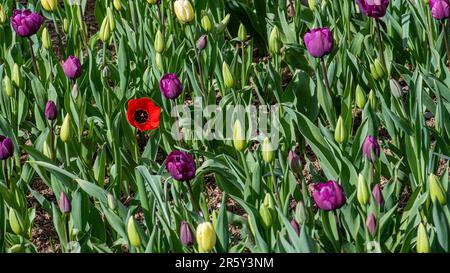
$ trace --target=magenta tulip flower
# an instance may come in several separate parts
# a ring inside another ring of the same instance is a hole
[[[160,81],[160,90],[163,95],[168,99],[176,99],[182,92],[182,85],[179,79],[175,73],[171,73],[169,74],[165,74]]]
[[[29,10],[14,10],[12,15],[10,19],[11,25],[17,34],[22,37],[30,37],[38,32],[43,22],[43,17],[37,13],[33,12]]]
[[[370,135],[366,137],[366,138],[363,145],[363,156],[369,160],[373,162],[374,162],[378,159],[380,152],[380,148],[376,139],[376,138],[371,135]]]
[[[436,19],[438,20],[442,20],[450,17],[450,4],[449,0],[429,0],[429,4],[432,16]]]
[[[317,206],[321,209],[327,211],[335,210],[340,208],[346,203],[346,198],[342,187],[335,181],[330,180],[330,181],[323,183],[315,183],[313,193],[313,198]]]
[[[81,76],[82,70],[81,64],[78,58],[73,55],[70,55],[67,60],[63,63],[62,67],[65,74],[69,79],[74,80]]]
[[[13,156],[14,152],[14,147],[13,143],[11,139],[2,135],[0,135],[0,160],[4,160],[9,158]]]
[[[355,0],[358,5],[361,11],[368,16],[374,18],[378,18],[383,17],[386,13],[387,8],[389,4],[389,0]]]
[[[328,54],[332,51],[333,47],[333,37],[331,33],[328,28],[315,28],[317,29],[312,29],[304,35],[304,40],[306,47],[308,51],[313,57],[320,58]]]
[[[191,155],[185,152],[181,151],[172,151],[168,156],[166,160],[166,168],[173,178],[179,181],[186,181],[190,180],[195,177],[196,167],[195,162]]]

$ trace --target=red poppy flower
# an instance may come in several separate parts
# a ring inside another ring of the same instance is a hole
[[[134,127],[141,131],[144,131],[156,129],[159,126],[160,108],[155,105],[153,101],[149,98],[141,98],[137,99],[132,99],[128,101],[127,118],[128,122]]]

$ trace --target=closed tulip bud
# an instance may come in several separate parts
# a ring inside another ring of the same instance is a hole
[[[372,213],[370,213],[367,218],[366,221],[366,226],[369,233],[373,236],[376,234],[377,225],[377,221],[375,215]]]
[[[374,91],[372,89],[369,93],[368,100],[370,106],[373,111],[375,111],[377,109],[378,105],[378,103],[376,95]]]
[[[361,174],[360,173],[358,177],[357,192],[357,198],[360,205],[365,206],[368,202],[370,197],[370,193],[365,179],[363,175]]]
[[[5,23],[7,19],[7,15],[6,12],[1,4],[0,5],[0,25],[4,24]]]
[[[116,23],[115,22],[113,10],[109,7],[107,9],[107,13],[106,17],[108,18],[110,30],[112,32],[114,31],[116,27]]]
[[[381,188],[379,183],[377,183],[374,187],[372,191],[372,195],[375,201],[378,206],[382,206],[384,200],[383,199]]]
[[[8,137],[1,135],[0,136],[0,160],[4,160],[9,158],[13,156],[14,154],[14,146],[12,140]]]
[[[118,11],[121,11],[122,9],[122,5],[120,0],[114,0],[113,3],[114,8]]]
[[[274,207],[273,203],[274,203],[272,196],[268,193],[266,193],[264,200],[259,209],[259,213],[262,221],[263,226],[267,229],[271,227],[275,220],[275,216],[276,216]]]
[[[290,223],[292,228],[293,228],[297,235],[299,236],[300,234],[300,229],[299,225],[295,219],[296,218],[293,218]]]
[[[255,233],[256,229],[254,225],[252,220],[253,220],[252,216],[250,215],[248,215],[248,219],[247,220],[249,228],[252,234],[255,236]]]
[[[357,85],[356,90],[355,98],[356,106],[357,104],[358,108],[363,109],[365,105],[366,101],[366,95],[364,91],[363,90],[360,85]]]
[[[206,35],[201,35],[203,36],[200,36],[196,43],[196,48],[200,51],[204,49],[207,45],[207,43],[208,39]]]
[[[189,0],[176,0],[173,5],[174,5],[174,11],[177,18],[182,24],[189,23],[193,20],[195,15],[194,12],[192,5]]]
[[[277,54],[279,53],[282,46],[283,45],[281,39],[281,34],[277,26],[274,26],[270,34],[269,39],[269,51],[273,54]]]
[[[377,74],[379,78],[383,78],[387,73],[386,74],[386,69],[379,59],[375,59],[374,64]]]
[[[317,3],[317,0],[308,0],[308,5],[311,10],[314,11],[315,7]]]
[[[156,54],[155,62],[157,67],[161,72],[163,68],[163,66],[162,55],[160,53],[156,53]]]
[[[338,119],[336,126],[334,137],[335,137],[335,141],[340,144],[345,143],[347,139],[347,135],[348,136],[342,116],[341,115]]]
[[[155,36],[154,45],[155,51],[158,53],[163,53],[164,49],[164,41],[163,36],[160,30],[158,30]]]
[[[19,88],[23,87],[22,86],[22,72],[21,74],[20,69],[17,63],[14,63],[12,71],[12,81],[15,86]]]
[[[45,110],[44,112],[46,119],[51,121],[56,119],[58,114],[58,112],[57,108],[55,104],[52,100],[49,100],[46,104]]]
[[[67,18],[64,18],[63,23],[63,28],[62,28],[64,33],[67,33],[69,30],[69,22]]]
[[[109,21],[108,17],[105,17],[101,25],[99,33],[99,38],[103,41],[101,42],[107,43],[111,36],[111,30],[109,25]]]
[[[205,222],[198,225],[196,232],[196,237],[200,252],[207,252],[211,251],[214,247],[216,242],[216,234],[212,224],[209,222]]]
[[[272,144],[268,137],[266,137],[263,142],[262,147],[262,154],[263,160],[267,163],[271,163],[274,161],[275,157],[274,149]]]
[[[398,81],[394,79],[390,79],[390,88],[391,92],[394,97],[398,98],[402,96],[402,89]]]
[[[222,73],[225,85],[228,88],[233,88],[234,86],[234,78],[231,72],[227,63],[225,62],[224,61],[222,68]]]
[[[64,214],[69,214],[71,211],[71,204],[69,199],[65,192],[61,191],[59,202],[58,204],[59,204],[60,211]]]
[[[3,84],[3,88],[5,92],[5,94],[9,97],[13,97],[14,95],[14,91],[11,80],[8,76],[9,75],[5,75],[5,76],[2,83]]]
[[[201,25],[203,29],[207,32],[210,32],[212,30],[213,26],[212,21],[209,14],[205,14],[202,18],[201,21]]]
[[[301,160],[299,156],[294,150],[290,150],[288,156],[288,161],[289,167],[292,172],[296,174],[300,174],[302,171],[302,165]]]
[[[127,232],[130,245],[134,247],[140,247],[141,245],[141,241],[137,228],[137,224],[135,220],[133,215],[131,215],[128,220],[127,227]]]
[[[186,221],[182,221],[181,223],[180,230],[180,239],[181,243],[185,246],[191,246],[194,244],[195,240],[194,236],[191,229],[189,225]]]
[[[25,227],[24,224],[24,220],[16,210],[12,208],[10,208],[9,213],[9,220],[10,226],[13,232],[17,235],[22,235],[24,232]]]
[[[217,26],[216,29],[217,29],[217,33],[223,33],[225,30],[229,22],[230,18],[230,14],[227,14]]]
[[[381,77],[378,74],[377,70],[376,69],[375,64],[370,64],[370,70],[372,77],[375,80],[377,80]]]
[[[117,207],[117,201],[115,197],[110,193],[107,194],[107,199],[108,207],[112,210],[114,211]]]
[[[378,1],[370,0],[356,0],[356,2],[358,6],[361,11],[362,12],[368,16],[374,18],[379,18],[384,16],[386,12],[387,8],[389,4],[389,0],[376,0]]]
[[[423,223],[420,223],[418,229],[417,234],[416,249],[417,253],[430,253],[431,249],[430,248],[427,231]]]
[[[47,29],[48,28],[44,28],[42,32],[42,36],[41,36],[43,47],[46,49],[50,49],[52,47],[52,43],[51,38]]]
[[[430,174],[429,179],[429,190],[431,199],[433,202],[437,200],[442,206],[446,205],[447,201],[447,194],[444,189],[439,179],[436,175],[432,174]]]
[[[380,154],[380,148],[378,144],[377,140],[374,136],[370,135],[368,135],[365,140],[363,144],[362,151],[364,159],[365,158],[372,162],[375,162],[378,158]]]
[[[44,9],[47,11],[52,12],[56,11],[58,4],[58,0],[42,0],[40,1],[43,8]]]
[[[148,3],[152,4],[156,4],[158,2],[156,1],[161,1],[159,0],[147,0]]]
[[[302,225],[307,222],[308,216],[308,212],[305,206],[303,201],[299,201],[297,204],[295,211],[295,218],[297,222],[301,225]]]
[[[233,144],[236,150],[241,152],[245,150],[246,146],[246,134],[242,127],[241,123],[238,118],[234,123],[233,132]]]
[[[52,157],[51,146],[48,140],[44,142],[42,151],[45,156],[51,159],[53,159]]]
[[[241,23],[238,30],[238,37],[242,42],[246,41],[247,37],[247,31],[244,25],[244,24]]]
[[[69,114],[66,114],[62,125],[60,131],[60,139],[65,143],[69,141],[71,137],[72,133],[71,122],[71,118]]]

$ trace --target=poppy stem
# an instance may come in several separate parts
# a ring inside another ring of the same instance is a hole
[[[449,36],[444,22],[441,22],[442,30],[444,37],[445,45],[447,54],[448,62],[448,67],[450,71],[450,47],[448,39],[448,35]],[[449,25],[450,27],[450,24]]]
[[[40,77],[38,68],[36,62],[36,60],[33,49],[33,44],[31,38],[28,38],[30,51],[31,56],[32,60],[32,62],[36,76],[39,78]]]
[[[332,96],[332,94],[328,78],[327,71],[324,59],[322,56],[320,60],[321,63],[323,78],[326,88],[330,96],[331,98]]]
[[[386,67],[386,65],[384,57],[384,52],[382,44],[381,30],[380,26],[379,19],[375,19],[376,23],[377,37],[378,39],[379,53],[381,61],[384,67]]]
[[[190,180],[188,180],[187,183],[187,185],[190,196],[193,207],[196,212],[200,212],[200,210],[196,201],[194,195],[191,184]]]
[[[6,160],[3,160],[3,169],[4,177],[7,188],[8,189],[10,188],[9,181],[8,169],[8,165],[7,163],[8,159],[4,159]]]

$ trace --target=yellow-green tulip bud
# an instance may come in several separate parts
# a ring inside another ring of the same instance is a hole
[[[426,230],[425,226],[421,223],[420,222],[417,233],[416,249],[417,253],[430,253],[431,249],[430,248],[427,231]]]
[[[154,47],[156,52],[159,53],[163,53],[164,49],[164,41],[163,36],[160,30],[158,30],[155,36]]]
[[[109,24],[110,21],[109,21],[108,17],[105,17],[101,25],[99,33],[99,37],[105,44],[110,39],[111,35],[111,30]]]
[[[129,221],[128,219],[127,230],[128,238],[131,246],[135,247],[139,247],[141,246],[141,242],[139,234],[137,228],[137,224],[134,218],[134,216],[130,216]]]
[[[41,0],[41,6],[47,11],[52,12],[56,11],[58,4],[58,0]]]
[[[244,25],[241,23],[238,30],[238,38],[242,41],[246,41],[247,37],[247,31]]]
[[[374,63],[375,69],[379,78],[382,78],[387,74],[386,71],[385,67],[383,66],[379,59],[375,59]]]
[[[24,252],[24,248],[22,244],[17,244],[13,245],[9,250],[9,253],[22,253]]]
[[[366,101],[366,95],[364,91],[363,90],[360,85],[357,85],[356,89],[355,100],[356,104],[358,108],[363,109],[365,105]]]
[[[391,94],[395,97],[398,98],[402,96],[402,89],[398,81],[394,79],[390,79],[389,83],[390,83]]]
[[[69,114],[66,114],[62,125],[60,131],[60,139],[65,143],[69,141],[71,137],[72,132],[71,123],[71,118]]]
[[[63,32],[66,33],[69,31],[69,22],[67,18],[64,18],[63,23]]]
[[[5,92],[5,94],[9,97],[13,97],[14,95],[14,90],[12,85],[11,80],[8,76],[9,75],[5,75],[4,79],[3,80],[3,88]]]
[[[365,178],[362,174],[359,174],[358,178],[357,191],[357,199],[361,206],[365,206],[369,202],[370,194]]]
[[[161,72],[163,68],[162,55],[160,53],[156,53],[156,54],[155,62],[157,67]]]
[[[345,143],[347,139],[347,131],[345,127],[344,121],[342,117],[343,116],[339,116],[336,126],[334,137],[335,137],[335,141],[340,144],[343,143]]]
[[[374,64],[370,64],[370,71],[372,76],[374,80],[377,80],[381,77],[378,74],[378,73]]]
[[[114,8],[118,11],[121,11],[122,9],[122,5],[120,0],[114,0],[113,3]]]
[[[7,15],[6,12],[1,4],[0,5],[0,25],[4,24],[5,23],[7,19]]]
[[[431,200],[434,202],[436,199],[442,206],[446,205],[447,201],[447,195],[439,179],[436,175],[432,174],[430,174],[429,179],[429,188]]]
[[[308,5],[310,9],[310,10],[314,11],[315,7],[317,3],[317,0],[308,0]]]
[[[267,163],[271,163],[274,161],[275,157],[274,149],[271,142],[268,137],[266,137],[263,142],[262,147],[262,154],[263,160]]]
[[[16,62],[13,66],[12,73],[12,81],[15,86],[19,88],[23,87],[22,86],[22,75],[20,71],[20,69],[17,63]]]
[[[194,11],[192,5],[189,0],[177,0],[173,3],[174,7],[175,14],[179,21],[183,24],[193,21],[194,17]]]
[[[107,198],[108,207],[112,210],[114,211],[117,207],[117,201],[115,197],[110,193],[108,193]]]
[[[108,18],[109,22],[110,31],[113,32],[115,30],[116,26],[115,20],[114,17],[113,11],[109,6],[107,9],[107,13],[106,17]]]
[[[156,2],[156,0],[147,0],[147,2],[151,4],[155,4]]]
[[[47,28],[44,28],[42,32],[42,36],[41,36],[43,47],[46,49],[50,49],[52,47],[52,43],[51,38],[50,36]]]
[[[203,29],[207,32],[210,32],[212,30],[213,26],[212,21],[209,14],[205,14],[202,18],[201,21],[201,25]]]
[[[48,140],[44,142],[42,151],[45,156],[51,159],[53,159],[52,156],[51,146]]]
[[[371,108],[374,112],[377,109],[378,105],[377,97],[376,96],[374,91],[372,89],[369,93],[368,100]]]
[[[246,137],[245,130],[243,130],[241,123],[239,120],[240,119],[237,119],[234,124],[233,131],[233,144],[236,150],[241,152],[245,150],[246,146]]]
[[[225,30],[229,22],[230,18],[230,14],[227,14],[223,19],[217,26],[216,28],[218,33],[223,33]]]
[[[207,252],[211,251],[214,247],[216,242],[216,234],[212,224],[209,222],[204,222],[200,224],[199,224],[196,230],[196,237],[198,244],[200,253],[201,252]]]
[[[302,225],[307,222],[308,218],[308,212],[305,206],[303,201],[299,201],[297,204],[295,211],[295,220],[301,225]]]
[[[259,209],[259,212],[264,228],[268,229],[272,226],[275,220],[276,215],[274,207],[274,202],[272,196],[268,193],[266,193],[264,200]]]
[[[274,27],[271,32],[269,38],[269,49],[272,54],[278,54],[283,44],[282,43],[281,38],[281,34],[277,26],[274,26]]]
[[[228,88],[233,88],[234,86],[234,78],[231,72],[227,63],[225,62],[224,61],[222,68],[222,73],[225,85]]]
[[[253,218],[252,219],[251,215],[248,215],[248,220],[247,218],[249,228],[253,235],[255,236],[256,232],[255,232],[256,230],[254,225],[253,224],[253,220],[252,222]]]
[[[25,227],[24,226],[24,222],[22,218],[15,209],[11,208],[9,211],[9,220],[10,226],[13,232],[17,235],[22,235],[24,231]]]

